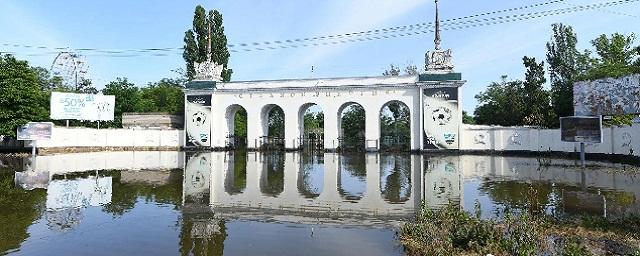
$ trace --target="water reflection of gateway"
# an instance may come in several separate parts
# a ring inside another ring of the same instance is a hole
[[[413,184],[413,181],[421,181],[421,156],[389,156],[374,154],[363,155],[358,159],[328,153],[317,155],[308,155],[297,153],[278,153],[266,154],[254,152],[217,152],[213,153],[200,153],[188,158],[185,171],[185,181],[194,174],[204,171],[202,159],[211,159],[209,169],[205,170],[210,177],[210,202],[213,211],[219,217],[256,219],[301,222],[330,222],[370,224],[413,218],[416,209],[421,203],[421,184]],[[199,194],[186,184],[184,189],[185,199]],[[204,207],[186,201],[185,206],[187,213]]]

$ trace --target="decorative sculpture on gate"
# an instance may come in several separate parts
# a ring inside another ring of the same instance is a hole
[[[454,67],[452,60],[452,52],[450,49],[446,50],[441,50],[440,24],[439,19],[438,0],[435,0],[436,13],[435,30],[435,51],[428,51],[425,55],[425,69],[427,72],[444,73],[449,73],[453,71]]]

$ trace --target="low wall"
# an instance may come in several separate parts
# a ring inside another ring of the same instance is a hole
[[[41,152],[67,152],[90,151],[110,149],[119,150],[177,150],[184,144],[183,131],[175,129],[167,130],[122,129],[103,129],[53,127],[51,140],[40,140],[35,143]]]
[[[579,143],[562,142],[560,138],[560,129],[541,129],[529,127],[509,127],[491,126],[463,125],[461,128],[460,150],[513,151],[552,152],[580,152]],[[595,154],[610,154],[640,156],[640,125],[635,124],[630,127],[615,127],[603,128],[603,143],[587,143],[585,146],[585,152]]]

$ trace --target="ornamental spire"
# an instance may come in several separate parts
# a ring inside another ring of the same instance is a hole
[[[439,11],[438,0],[435,0],[435,37],[434,41],[435,45],[435,49],[432,51],[428,51],[425,55],[425,71],[428,73],[449,73],[453,72],[452,53],[451,49],[445,50],[441,50],[441,43]]]
[[[440,50],[441,39],[440,34],[440,24],[439,15],[438,0],[435,0],[435,39],[434,41],[436,50]]]

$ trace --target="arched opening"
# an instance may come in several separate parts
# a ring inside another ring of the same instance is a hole
[[[264,107],[261,114],[263,122],[263,132],[264,136],[261,138],[262,144],[263,149],[284,149],[285,123],[285,117],[283,109],[279,106],[274,104],[269,104]]]
[[[281,194],[284,190],[284,174],[285,156],[284,152],[273,152],[273,153],[262,154],[263,159],[263,163],[262,174],[260,178],[260,187],[261,193],[267,196],[276,197]]]
[[[227,171],[225,175],[225,179],[224,183],[225,187],[225,191],[230,195],[241,194],[246,189],[247,167],[247,152],[244,150],[239,150],[235,151],[231,151],[229,154],[229,162]]]
[[[339,194],[346,200],[359,200],[363,197],[366,190],[366,155],[357,153],[349,153],[347,154],[342,154],[339,161],[338,190]]]
[[[301,137],[300,140],[300,145],[306,149],[324,149],[324,114],[321,108],[317,104],[313,103],[308,103],[303,105],[302,105],[299,111],[298,118],[300,126],[299,128]]]
[[[316,198],[322,193],[322,189],[324,184],[324,154],[317,151],[309,152],[302,153],[301,157],[301,161],[300,170],[298,177],[298,190],[301,196],[308,198]]]
[[[411,159],[409,154],[395,154],[393,155],[382,155],[380,161],[380,188],[383,199],[390,203],[402,203],[410,199],[412,186],[411,179]]]
[[[247,113],[245,108],[239,105],[235,104],[228,107],[225,115],[226,119],[228,132],[226,138],[226,143],[227,147],[232,148],[246,148],[247,142]]]
[[[411,134],[410,123],[411,125],[410,111],[409,107],[404,103],[400,101],[395,100],[385,103],[380,111],[379,119],[380,127],[380,146],[381,150],[400,151],[411,151]]]
[[[344,104],[339,108],[338,113],[339,139],[338,137],[340,150],[347,151],[365,151],[365,122],[366,120],[364,108],[359,104],[354,102],[349,102]]]

